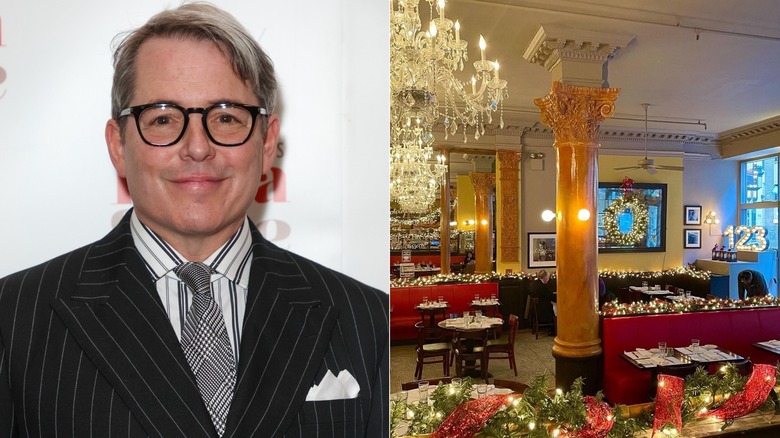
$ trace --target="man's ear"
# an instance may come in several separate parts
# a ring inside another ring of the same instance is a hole
[[[121,128],[116,120],[110,119],[106,124],[105,133],[105,137],[109,155],[118,175],[122,178],[126,178],[124,152],[124,146],[121,133]]]
[[[280,124],[278,116],[275,114],[271,114],[268,118],[267,128],[265,133],[265,137],[263,141],[263,148],[262,153],[263,165],[262,170],[264,175],[268,173],[273,165],[276,157],[278,141],[280,129]]]

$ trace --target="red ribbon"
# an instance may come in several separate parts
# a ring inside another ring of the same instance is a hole
[[[659,374],[658,379],[658,385],[655,409],[655,415],[652,432],[651,436],[655,435],[656,430],[662,430],[666,424],[673,424],[679,433],[682,429],[681,407],[684,400],[684,379],[674,376],[663,374]]]
[[[710,415],[723,420],[729,420],[747,415],[761,406],[766,400],[776,381],[776,367],[768,364],[754,364],[752,373],[741,392],[736,394],[730,398],[719,407],[708,412],[700,413],[696,417],[701,417]]]
[[[627,177],[624,177],[622,184],[620,187],[624,192],[624,197],[628,197],[633,187],[633,185],[635,181],[634,180]]]

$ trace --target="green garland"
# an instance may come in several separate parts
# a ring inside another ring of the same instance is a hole
[[[480,432],[485,436],[495,438],[549,438],[552,429],[564,428],[576,432],[585,424],[587,412],[582,392],[583,379],[576,379],[569,391],[550,391],[547,376],[537,376],[521,397],[514,398],[511,404],[495,413]],[[406,423],[407,429],[405,436],[410,436],[433,433],[458,405],[469,400],[473,387],[472,380],[466,377],[458,391],[450,385],[439,384],[431,395],[429,403],[422,405],[395,400],[391,400],[391,437],[397,437],[397,426],[401,423]],[[697,422],[695,414],[703,409],[711,410],[721,406],[731,395],[742,392],[748,377],[741,376],[734,364],[725,363],[717,374],[710,374],[701,366],[694,374],[686,378],[682,411],[683,425]],[[629,438],[638,433],[645,433],[652,427],[654,410],[652,404],[635,416],[630,414],[627,405],[615,405],[612,410],[614,424],[606,438]],[[758,412],[778,414],[779,408],[769,396]],[[721,430],[729,426],[733,420],[725,422]],[[595,398],[602,402],[602,396],[599,392]],[[780,369],[777,377],[780,383]]]
[[[635,196],[626,196],[614,199],[609,206],[605,208],[603,217],[604,229],[606,237],[609,241],[622,246],[632,246],[638,243],[641,239],[645,237],[648,224],[648,206]],[[627,209],[632,210],[633,222],[631,229],[626,233],[621,232],[618,222],[618,215]]]

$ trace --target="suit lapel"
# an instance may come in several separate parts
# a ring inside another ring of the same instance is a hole
[[[322,301],[318,291],[313,290],[295,262],[283,251],[268,243],[253,226],[253,258],[240,353],[237,388],[229,416],[225,436],[252,436],[260,430],[264,436],[278,436],[286,430],[299,411],[311,386],[315,381],[338,316],[335,308]]]
[[[83,268],[78,287],[71,296],[63,296],[53,301],[52,306],[92,362],[111,384],[151,435],[168,436],[216,436],[215,432],[178,341],[160,301],[150,275],[134,248],[128,222],[129,212],[119,226],[101,241],[95,244]]]

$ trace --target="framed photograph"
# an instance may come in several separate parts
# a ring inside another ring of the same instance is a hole
[[[528,264],[529,268],[556,267],[556,233],[528,233]]]
[[[688,249],[689,248],[701,248],[701,229],[684,229],[684,248]]]
[[[702,220],[701,216],[702,208],[701,206],[684,206],[684,225],[702,225]]]

